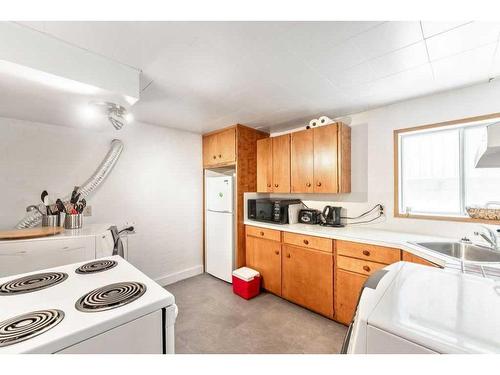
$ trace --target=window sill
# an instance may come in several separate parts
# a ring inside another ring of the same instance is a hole
[[[395,213],[393,217],[398,218],[419,219],[426,220],[449,221],[454,222],[461,222],[478,223],[494,225],[500,225],[500,220],[495,220],[479,219],[467,217],[440,216],[426,215],[404,214],[399,214]]]

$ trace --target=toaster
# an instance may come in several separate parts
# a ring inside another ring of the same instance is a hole
[[[299,213],[299,223],[310,224],[319,224],[320,222],[320,217],[321,213],[319,210],[313,209],[301,209]]]

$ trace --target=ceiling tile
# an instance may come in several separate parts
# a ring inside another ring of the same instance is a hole
[[[417,42],[423,40],[422,34],[419,22],[391,21],[377,26],[353,38],[352,40],[363,54],[366,59],[371,59]]]
[[[437,35],[426,40],[429,56],[431,61],[439,59],[492,43],[497,41],[500,31],[500,23],[490,22],[473,22],[468,24],[444,33]]]
[[[376,79],[380,78],[404,71],[427,63],[428,61],[428,57],[425,42],[422,41],[395,51],[378,58],[371,60],[370,63]]]
[[[339,44],[330,48],[323,48],[318,50],[313,53],[303,54],[298,55],[298,57],[305,61],[312,69],[327,75],[331,75],[337,72],[345,70],[361,63],[366,59],[354,43],[348,41]]]
[[[422,21],[421,23],[425,39],[427,38],[453,29],[471,22],[472,21],[452,22],[430,21]]]
[[[286,46],[291,51],[295,51],[301,55],[306,55],[321,54],[323,51],[333,47],[361,33],[370,30],[383,22],[363,21],[336,21],[334,22],[290,22],[286,24],[290,27],[280,36],[280,42]]]
[[[490,72],[496,47],[496,43],[488,45],[432,62],[435,79],[438,86],[443,90],[486,81],[490,78]]]

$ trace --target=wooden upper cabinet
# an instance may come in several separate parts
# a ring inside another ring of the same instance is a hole
[[[338,167],[337,163],[338,143],[338,139],[337,135],[338,129],[338,124],[334,124],[313,129],[314,141],[314,192],[319,193],[325,193],[338,192]]]
[[[275,137],[262,139],[257,142],[257,192],[272,192],[285,193],[290,192],[290,134],[284,134],[286,135]]]
[[[290,134],[286,134],[281,136],[271,138],[272,140],[272,146],[273,184],[273,192],[281,193],[290,192]]]
[[[203,137],[203,163],[205,167],[212,166],[230,164],[234,164],[236,160],[236,128],[232,127],[216,133],[208,134]]]
[[[347,125],[340,123],[328,125],[271,138],[259,140],[257,146],[257,192],[296,193],[347,193],[351,191],[351,136],[350,129]]]
[[[312,129],[291,133],[291,193],[310,193],[314,192],[314,188],[313,184],[314,180],[313,173],[314,164],[313,131]]]
[[[272,138],[265,138],[257,141],[257,192],[272,192],[272,179],[273,175],[272,154]]]
[[[328,317],[332,318],[334,310],[333,291],[333,255],[330,253],[293,246],[287,245],[283,245],[282,264],[282,296],[287,299],[298,304]]]

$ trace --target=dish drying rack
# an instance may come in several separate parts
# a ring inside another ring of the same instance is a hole
[[[447,264],[445,268],[458,270],[462,273],[467,274],[472,274],[486,278],[489,278],[500,281],[500,264],[496,267],[491,266],[478,263],[463,261],[465,260],[460,260],[460,264]]]

